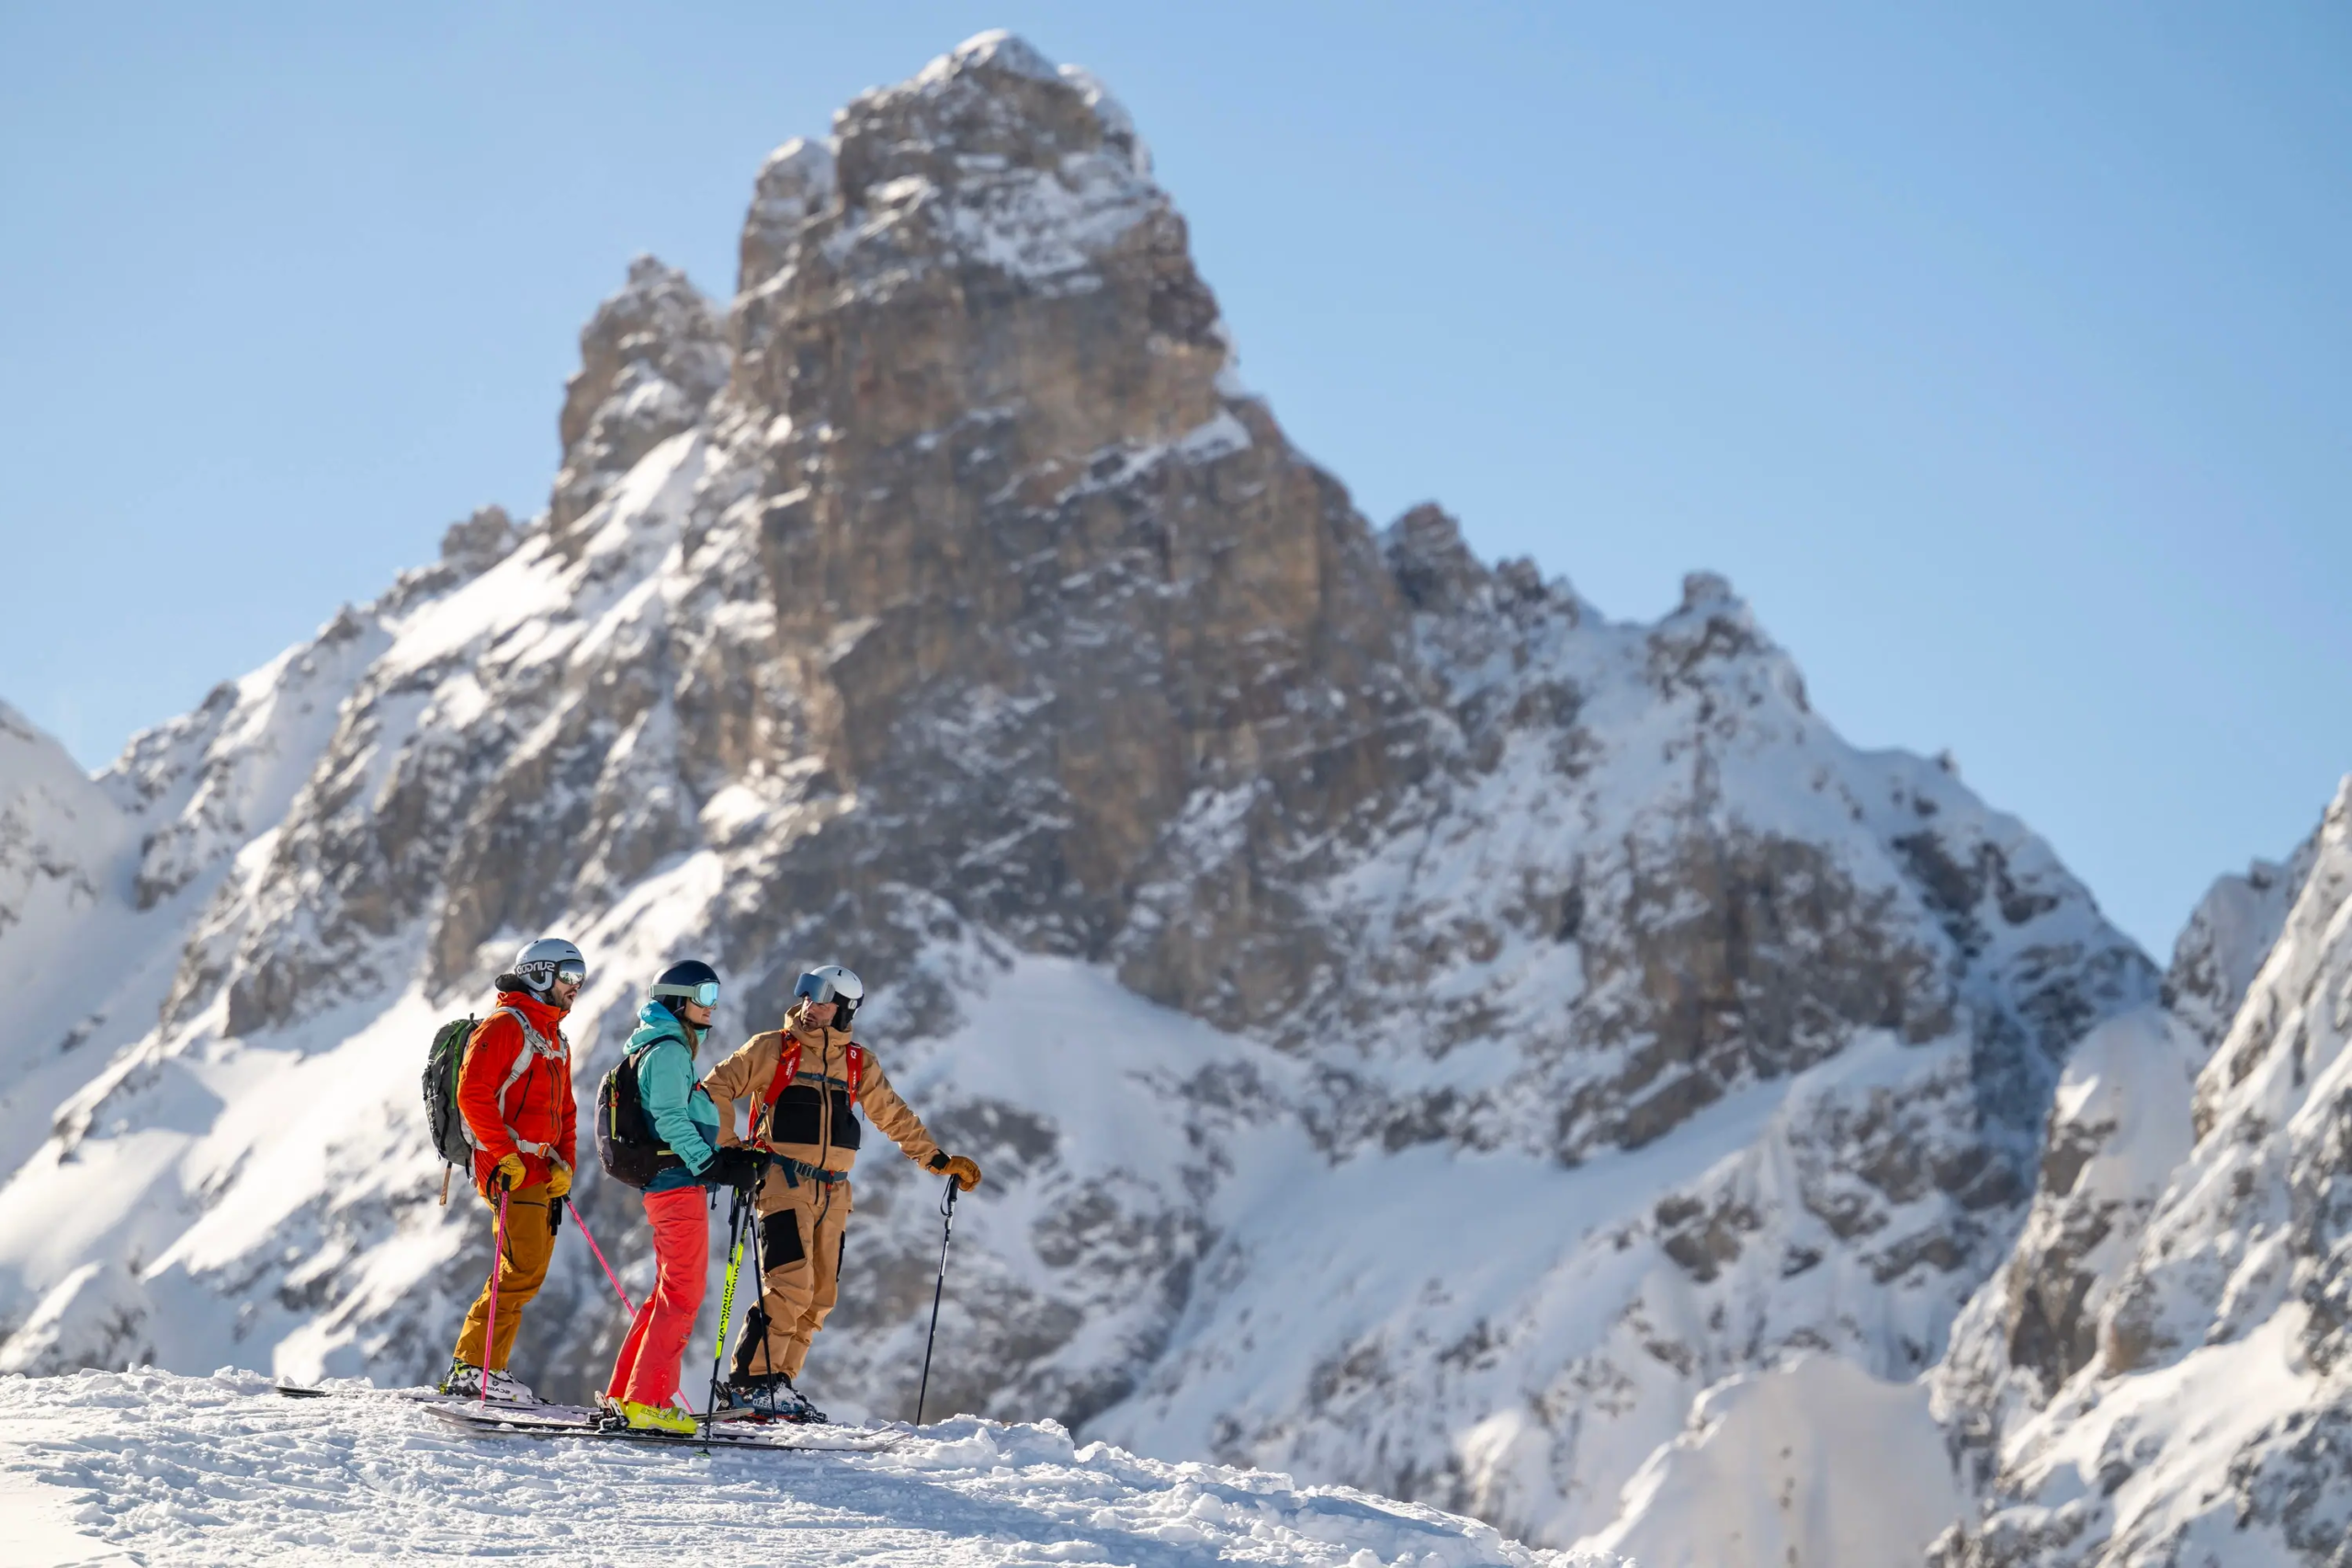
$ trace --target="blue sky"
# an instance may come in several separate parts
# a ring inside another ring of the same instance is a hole
[[[0,398],[1,693],[96,766],[136,728],[172,716],[434,553],[441,527],[486,500],[536,511],[556,462],[555,417],[581,325],[637,252],[652,251],[725,294],[750,177],[765,151],[978,29],[1003,25],[1102,75],[1136,114],[1239,341],[1246,377],[1376,522],[1434,497],[1488,557],[1527,554],[1621,617],[1662,612],[1690,568],[1726,573],[1804,668],[1816,705],[1858,743],[1953,750],[1974,786],[2045,833],[2120,921],[2160,954],[2208,879],[2308,832],[2352,751],[2352,12],[2325,5],[1896,7],[894,5],[627,6],[7,7],[0,17],[0,296],[11,301]]]

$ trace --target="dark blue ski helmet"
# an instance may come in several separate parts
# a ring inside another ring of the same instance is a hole
[[[701,960],[686,960],[673,964],[661,975],[650,990],[651,997],[683,1020],[684,1006],[690,1003],[707,1008],[715,1006],[720,994],[720,984],[717,970]]]

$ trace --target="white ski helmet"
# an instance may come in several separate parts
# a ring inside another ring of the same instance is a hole
[[[521,950],[510,971],[532,991],[544,997],[560,978],[573,979],[584,984],[586,976],[584,958],[573,942],[559,938],[544,937],[529,942]]]
[[[837,1004],[837,1010],[831,1027],[846,1032],[851,1028],[854,1016],[864,997],[864,987],[861,979],[853,972],[839,965],[825,965],[803,974],[796,986],[795,998]]]

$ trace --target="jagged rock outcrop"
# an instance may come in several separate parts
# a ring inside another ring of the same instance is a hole
[[[568,382],[560,424],[562,460],[550,501],[549,529],[560,537],[624,475],[661,443],[695,424],[728,378],[729,367],[725,320],[682,273],[648,255],[631,263],[625,289],[605,301],[581,336],[582,367]]]
[[[474,1213],[434,1207],[413,1081],[430,1023],[470,1005],[523,936],[560,929],[589,949],[596,976],[572,1021],[583,1090],[616,1050],[642,982],[684,950],[723,968],[722,1034],[771,1025],[801,967],[838,958],[870,976],[875,1046],[942,1136],[991,1171],[958,1234],[944,1403],[1061,1419],[1152,1450],[1261,1461],[1471,1508],[1517,1532],[1567,1542],[1610,1526],[1621,1490],[1709,1391],[1812,1351],[1879,1382],[1917,1376],[2023,1219],[2050,1090],[2076,1036],[2153,1000],[2156,976],[2040,840],[1930,761],[1847,747],[1730,585],[1702,572],[1657,624],[1615,624],[1526,561],[1485,566],[1434,506],[1376,534],[1233,377],[1230,340],[1131,123],[1097,82],[993,34],[845,108],[828,141],[790,142],[760,170],[727,310],[648,259],[585,331],[548,511],[524,525],[487,511],[451,530],[440,561],[126,754],[106,784],[154,828],[139,872],[176,930],[158,1028],[119,1042],[10,1181],[0,1215],[81,1202],[79,1159],[133,1138],[154,1203],[69,1258],[0,1227],[0,1323],[43,1325],[38,1353],[214,1365],[232,1344],[300,1371],[429,1371],[488,1252]],[[814,1365],[838,1407],[897,1411],[930,1292],[936,1218],[910,1170],[876,1150],[862,1167],[846,1299]],[[563,1252],[516,1365],[560,1395],[598,1380],[618,1332],[600,1276]],[[639,1257],[634,1195],[591,1177],[576,1196],[601,1235]],[[118,1337],[77,1347],[52,1331],[100,1278]]]
[[[451,525],[445,532],[441,547],[441,560],[455,571],[469,578],[489,569],[514,550],[522,535],[504,508],[492,504],[480,508],[466,519]]]
[[[2165,1009],[2199,1036],[2209,1052],[2229,1030],[2256,976],[2272,950],[2317,856],[2320,838],[2316,829],[2282,864],[2258,860],[2245,874],[2220,876],[2200,900],[2177,941],[2161,996]]]
[[[2257,861],[2245,874],[2219,877],[2199,902],[2178,939],[2161,992],[2162,1006],[2110,1019],[2072,1051],[2047,1123],[2033,1208],[2008,1261],[1955,1333],[1952,1352],[1937,1378],[1948,1417],[1980,1451],[1994,1432],[2045,1402],[2095,1358],[2101,1308],[2174,1169],[2193,1146],[2192,1101],[2199,1075],[2275,944],[2318,852],[2317,832],[2282,865]]]
[[[2114,1032],[2079,1052],[2060,1091],[2041,1192],[2018,1252],[1962,1321],[1938,1396],[1967,1446],[1985,1508],[1941,1540],[1933,1561],[1957,1568],[2045,1568],[2211,1562],[2312,1568],[2346,1562],[2343,1429],[2352,1421],[2346,1307],[2352,1300],[2352,1207],[2339,1194],[2352,1152],[2352,785],[2348,779],[2317,832],[2288,863],[2219,883],[2183,933],[2168,988],[2180,1015],[2151,1014],[2138,1039]],[[2233,1021],[2209,1052],[2203,1021],[2221,1012]]]

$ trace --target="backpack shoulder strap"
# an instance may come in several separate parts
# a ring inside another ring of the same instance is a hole
[[[509,1016],[515,1021],[523,1034],[523,1047],[517,1051],[514,1065],[493,1098],[503,1122],[506,1113],[505,1098],[527,1070],[535,1055],[543,1055],[560,1061],[565,1059],[563,1054],[548,1044],[518,1009],[510,1006],[498,1008],[490,1017]],[[510,1122],[505,1122],[507,1133],[520,1150],[545,1157],[553,1146],[522,1138]]]
[[[783,1090],[794,1081],[797,1075],[801,1054],[800,1042],[788,1032],[784,1032],[779,1042],[779,1056],[776,1069],[763,1098],[761,1110],[752,1113],[751,1118],[750,1137],[754,1144],[763,1148],[768,1146],[763,1129]]]
[[[858,1043],[853,1042],[846,1046],[845,1058],[846,1088],[853,1100],[856,1097],[860,1087],[865,1057],[865,1050]]]
[[[801,1043],[795,1035],[786,1032],[781,1037],[777,1068],[763,1097],[763,1107],[773,1107],[783,1090],[797,1077],[801,1055]]]

